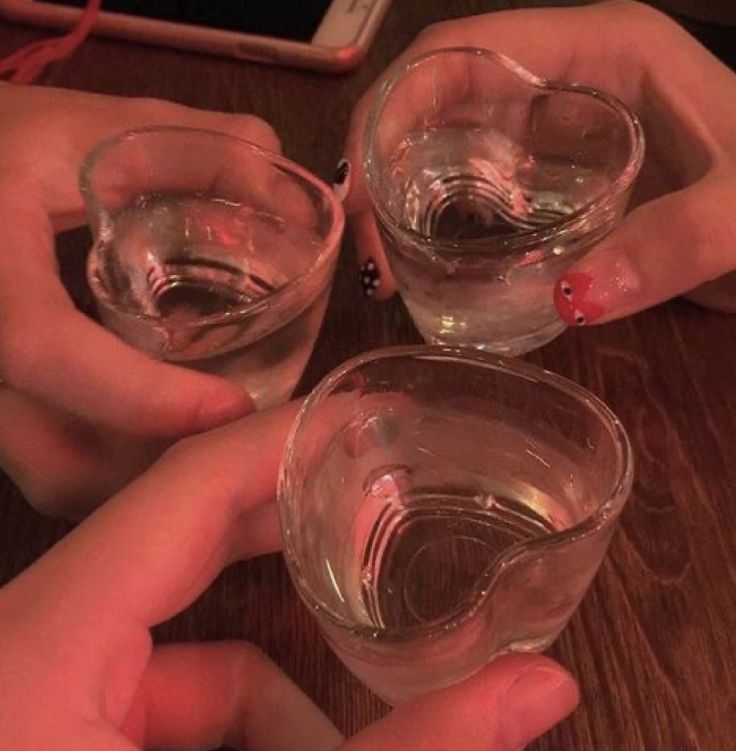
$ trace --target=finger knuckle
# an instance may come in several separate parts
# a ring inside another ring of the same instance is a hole
[[[194,435],[180,438],[174,443],[169,446],[163,453],[163,457],[168,461],[175,462],[186,461],[198,444],[198,436]]]
[[[35,474],[18,482],[19,487],[23,488],[24,495],[28,500],[29,505],[44,516],[57,519],[78,520],[90,513],[94,505],[90,500],[81,496],[72,488],[60,487]]]
[[[26,336],[26,328],[18,324],[14,317],[7,316],[0,321],[0,377],[9,384],[20,388],[28,381],[39,362],[38,351],[38,339]]]
[[[274,675],[276,667],[269,657],[259,648],[249,642],[242,641],[228,643],[227,647],[230,659],[237,674],[249,676],[248,687],[257,686],[264,689],[268,682]]]
[[[725,265],[732,266],[729,261],[736,245],[736,221],[726,201],[713,200],[713,192],[700,196],[698,200],[687,200],[682,202],[679,208],[680,221],[687,234],[693,253],[709,258],[722,258]],[[725,196],[733,195],[736,190],[736,179],[716,186],[715,193]]]
[[[618,23],[624,23],[629,33],[638,35],[655,31],[666,32],[680,28],[666,14],[645,3],[634,0],[611,0],[603,5],[603,9],[608,11],[613,16],[612,20]]]
[[[443,21],[430,24],[424,27],[419,33],[417,37],[417,41],[421,41],[423,45],[431,45],[436,40],[440,40],[448,35],[448,34],[452,29],[453,21]]]
[[[172,102],[162,99],[145,97],[130,99],[123,103],[126,113],[131,120],[136,122],[156,124],[178,119],[181,117],[182,110],[181,106]]]
[[[241,115],[242,123],[239,129],[242,136],[248,140],[257,144],[262,147],[272,151],[281,151],[281,142],[279,137],[274,128],[264,120],[256,116],[250,115]]]

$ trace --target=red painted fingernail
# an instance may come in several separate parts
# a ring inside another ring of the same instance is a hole
[[[589,299],[589,294],[593,279],[588,273],[577,272],[563,275],[555,285],[553,298],[555,306],[559,315],[568,326],[582,326],[593,322],[602,317],[605,312],[603,306]]]
[[[585,270],[571,271],[560,277],[555,286],[553,297],[558,313],[566,324],[572,326],[586,325],[600,320],[620,316],[637,309],[641,294],[641,282],[636,268],[625,254],[610,250],[602,254],[597,252],[595,258],[585,259]]]

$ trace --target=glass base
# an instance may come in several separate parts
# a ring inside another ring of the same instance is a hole
[[[469,663],[458,662],[451,671],[446,668],[439,671],[432,671],[432,661],[425,662],[424,670],[418,671],[416,667],[407,666],[401,667],[395,660],[391,662],[384,657],[380,658],[366,659],[343,649],[328,638],[328,642],[342,663],[383,702],[391,707],[396,707],[425,694],[443,689],[468,679],[477,672],[501,656],[512,653],[535,654],[543,653],[556,641],[562,629],[558,628],[551,633],[513,642],[508,645],[482,655],[476,655],[477,660]]]
[[[566,325],[560,320],[553,320],[546,326],[531,333],[511,339],[500,341],[472,341],[462,340],[458,337],[439,337],[429,332],[419,330],[426,343],[430,344],[453,347],[467,347],[508,357],[517,357],[539,348],[553,340],[566,329]]]

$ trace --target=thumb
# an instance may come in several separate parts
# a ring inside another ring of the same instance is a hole
[[[123,726],[126,735],[144,748],[188,750],[211,749],[223,745],[249,751],[330,751],[338,746],[342,737],[320,710],[258,649],[247,643],[231,641],[200,644],[174,644],[158,646],[154,651]]]
[[[736,268],[736,222],[730,211],[730,200],[736,191],[735,178],[710,177],[688,188],[642,205],[633,211],[591,254],[567,271],[555,284],[554,303],[561,318],[567,325],[582,325],[608,321],[634,313],[687,291]]]
[[[397,751],[410,748],[414,751],[443,751],[452,747],[469,751],[518,751],[567,716],[578,704],[578,691],[575,682],[563,669],[550,660],[541,656],[511,655],[500,658],[465,681],[401,706],[379,722],[370,726],[342,747],[344,751],[372,751],[377,748],[387,751]]]

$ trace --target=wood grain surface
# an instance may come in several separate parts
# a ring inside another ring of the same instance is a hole
[[[736,748],[736,387],[736,318],[704,310],[683,301],[675,301],[621,322],[567,333],[528,359],[572,378],[602,397],[619,415],[631,433],[638,463],[635,489],[603,567],[574,619],[550,653],[575,673],[582,686],[583,703],[574,716],[532,747],[538,751],[729,751]],[[423,26],[435,20],[518,5],[500,0],[395,0],[374,47],[358,72],[344,76],[320,75],[92,38],[75,57],[45,74],[43,84],[114,94],[161,97],[199,107],[259,114],[278,129],[286,154],[327,179],[339,158],[351,108],[371,81]],[[387,710],[346,672],[320,639],[315,623],[297,599],[279,556],[271,556],[229,568],[191,608],[156,631],[158,640],[245,638],[264,648],[345,732],[352,733]],[[364,301],[359,290],[350,239],[346,239],[324,328],[300,389],[305,390],[345,358],[375,346],[420,341],[399,300],[379,304]],[[0,583],[9,580],[49,548],[69,527],[35,514],[7,480],[0,480]],[[0,27],[0,55],[46,33],[2,23]],[[79,253],[85,240],[77,234],[65,242]]]

